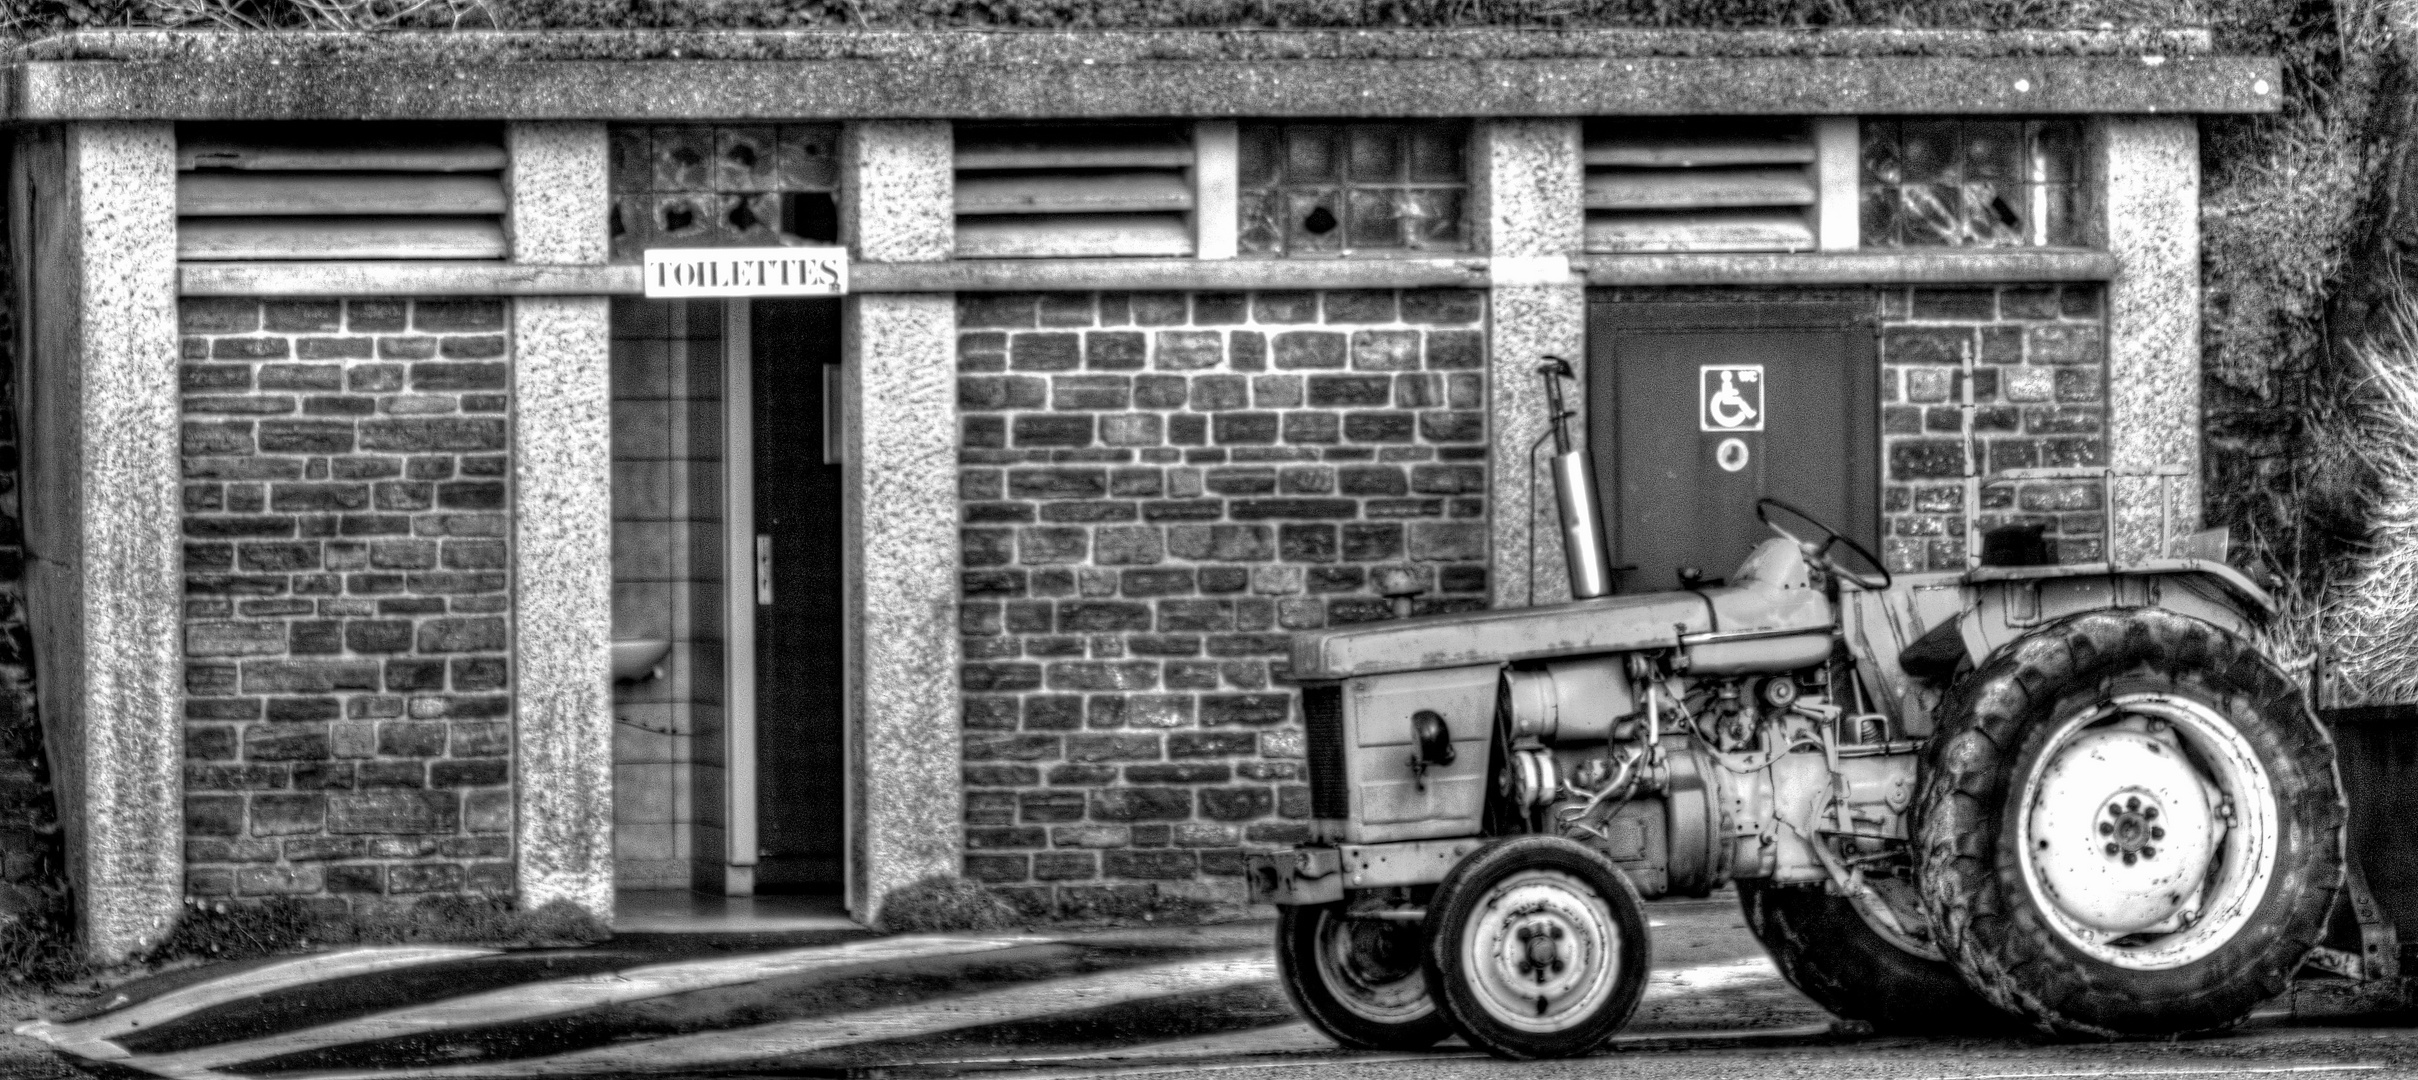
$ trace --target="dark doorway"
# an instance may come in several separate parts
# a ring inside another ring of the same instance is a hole
[[[843,881],[845,778],[845,641],[840,467],[826,461],[826,367],[841,362],[838,300],[755,300],[751,305],[755,519],[758,543],[756,596],[734,595],[733,602],[757,604],[757,788],[759,859],[755,881],[758,892],[837,892]]]
[[[1635,566],[1618,579],[1624,593],[1676,588],[1682,568],[1696,568],[1706,579],[1725,579],[1755,544],[1773,534],[1755,519],[1754,500],[1769,494],[1788,502],[1878,551],[1877,366],[1872,302],[1596,302],[1590,303],[1589,434],[1612,564]]]

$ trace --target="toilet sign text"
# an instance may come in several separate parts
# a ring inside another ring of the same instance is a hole
[[[1765,425],[1764,369],[1762,365],[1703,365],[1700,369],[1700,430],[1707,432],[1761,432]]]
[[[848,283],[848,255],[844,247],[776,247],[772,248],[693,248],[649,249],[644,252],[644,294],[649,298],[823,296],[846,294]]]

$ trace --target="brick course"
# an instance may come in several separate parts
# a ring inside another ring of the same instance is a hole
[[[500,300],[183,301],[186,750],[187,890],[198,895],[313,896],[328,910],[433,892],[507,893],[512,889],[508,531],[508,353]]]
[[[1396,598],[1416,614],[1480,609],[1486,605],[1484,295],[1464,289],[1307,293],[966,295],[959,304],[963,547],[965,870],[1038,913],[1074,918],[1147,912],[1155,905],[1241,902],[1240,851],[1306,838],[1307,796],[1291,690],[1282,681],[1292,631],[1395,617]]]
[[[1988,470],[2105,464],[2105,359],[2099,286],[2068,285],[1954,289],[1889,289],[1880,293],[1884,560],[1893,571],[1962,569],[1965,560],[1961,364],[1968,348],[1976,359],[1974,430]],[[2087,480],[2028,482],[1983,490],[1978,524],[1985,529],[2008,523],[2041,523],[2059,562],[2099,559],[2104,525],[2102,482]]]

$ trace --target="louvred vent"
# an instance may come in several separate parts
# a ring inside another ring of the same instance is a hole
[[[956,254],[964,258],[1077,257],[1182,257],[1194,253],[1192,229],[1194,153],[1188,129],[1174,124],[1093,124],[1070,126],[960,124],[955,131]]]
[[[1601,252],[1808,251],[1816,248],[1816,145],[1806,122],[1750,119],[1692,118],[1676,120],[1627,120],[1591,122],[1585,131],[1585,248]]]
[[[187,124],[178,126],[178,258],[190,261],[307,260],[490,260],[506,256],[504,171],[507,157],[500,126],[488,124],[416,124],[334,123],[305,125]]]

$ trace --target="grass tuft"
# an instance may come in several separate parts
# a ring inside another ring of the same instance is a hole
[[[1008,901],[978,883],[950,875],[935,875],[889,891],[878,908],[877,925],[894,933],[919,933],[1000,930],[1018,925],[1023,921],[1020,914]]]

